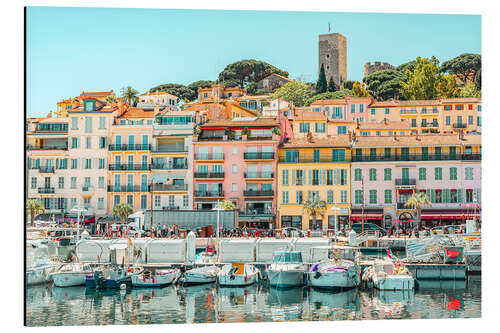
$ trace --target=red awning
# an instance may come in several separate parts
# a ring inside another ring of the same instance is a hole
[[[95,217],[91,217],[91,218],[86,219],[85,218],[84,223],[95,223]]]
[[[364,219],[367,220],[369,219],[374,220],[380,220],[383,218],[383,214],[364,214]],[[350,218],[354,221],[357,220],[362,220],[363,215],[361,214],[352,214]]]
[[[453,214],[422,214],[421,219],[424,220],[430,220],[449,219],[472,219],[476,217],[479,217],[479,214],[455,214],[451,213]]]

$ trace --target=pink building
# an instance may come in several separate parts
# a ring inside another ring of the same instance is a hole
[[[194,171],[194,209],[213,209],[218,201],[229,200],[233,202],[239,212],[239,224],[264,228],[268,228],[270,223],[274,222],[276,205],[275,198],[276,191],[277,149],[279,144],[285,136],[291,135],[291,129],[286,118],[279,120],[272,118],[237,118],[230,120],[210,121],[202,126],[199,135],[193,139],[194,159],[193,167]]]
[[[433,205],[422,208],[422,221],[428,225],[449,224],[458,224],[479,214],[481,199],[481,135],[469,135],[461,138],[457,135],[427,135],[423,136],[383,137],[358,137],[353,145],[352,156],[352,186],[352,221],[361,221],[361,209],[364,205],[364,221],[376,223],[385,227],[390,227],[396,219],[403,220],[407,218],[416,219],[415,211],[404,207],[404,204],[414,192],[424,192]]]

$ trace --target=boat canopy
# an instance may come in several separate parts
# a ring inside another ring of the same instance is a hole
[[[302,257],[301,252],[297,251],[278,251],[274,253],[274,254],[272,262],[275,263],[302,263]]]

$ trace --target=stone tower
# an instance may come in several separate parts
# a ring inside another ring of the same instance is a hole
[[[327,83],[332,76],[336,85],[340,86],[342,82],[347,79],[347,41],[346,37],[338,33],[331,33],[327,34],[319,34],[319,45],[318,49],[319,53],[318,72],[319,73],[322,64],[324,65]]]

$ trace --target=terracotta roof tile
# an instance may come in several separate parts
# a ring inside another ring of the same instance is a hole
[[[143,110],[142,108],[132,107],[116,118],[122,119],[120,118],[153,118],[156,111],[152,110]]]
[[[384,130],[397,129],[411,130],[412,129],[408,122],[406,121],[387,121],[386,123],[382,122],[360,122],[359,125],[359,129],[362,130],[371,130],[380,129]]]
[[[442,135],[425,135],[397,136],[395,141],[394,136],[357,136],[354,148],[371,147],[395,147],[428,146],[441,146],[476,145],[481,145],[481,135],[464,135],[465,140],[459,140],[458,134],[450,135]]]
[[[326,100],[318,100],[311,103],[311,105],[334,105],[345,104],[347,103],[345,99],[330,99]]]
[[[208,122],[201,126],[201,128],[208,127],[215,127],[238,126],[246,126],[250,127],[255,126],[275,126],[279,125],[279,121],[274,118],[258,118],[254,120],[237,121],[239,120],[212,120]]]
[[[463,103],[472,102],[481,103],[482,99],[479,97],[471,97],[467,98],[463,97],[465,98],[455,98],[443,99],[440,101],[444,104],[445,103],[456,103],[465,102]]]
[[[312,142],[310,142],[305,138],[294,138],[284,144],[282,148],[298,148],[305,147],[303,148],[318,147],[350,147],[349,135],[338,135],[327,138],[313,138]]]
[[[295,117],[294,117],[296,121],[327,121],[327,115],[323,112],[303,111],[300,111],[296,112]]]
[[[409,101],[398,100],[397,102],[396,100],[396,105],[401,107],[402,106],[437,106],[441,104],[441,101],[439,100],[407,100]]]
[[[396,102],[394,101],[375,101],[368,106],[370,107],[375,107],[373,108],[380,107],[394,107],[396,106]]]

